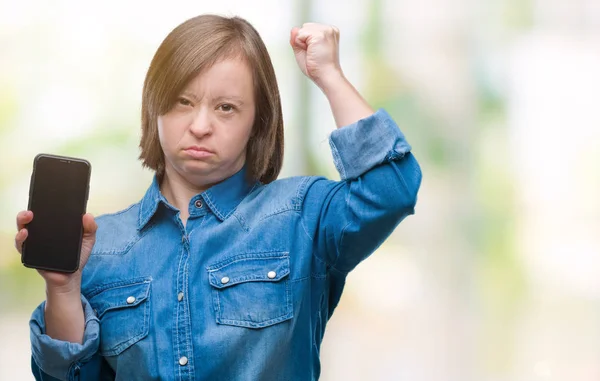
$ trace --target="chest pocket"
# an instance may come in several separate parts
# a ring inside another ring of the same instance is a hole
[[[108,284],[92,291],[88,296],[88,300],[95,311],[100,321],[100,355],[105,356],[111,356],[118,355],[148,335],[150,316],[150,278],[138,278],[138,279]]]
[[[290,272],[289,259],[289,252],[272,252],[270,253],[256,253],[240,255],[207,267],[209,280],[212,290],[213,304],[217,323],[252,328],[262,328],[293,318],[293,309],[289,277]]]

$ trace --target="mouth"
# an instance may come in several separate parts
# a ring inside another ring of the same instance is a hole
[[[193,158],[195,158],[199,159],[209,157],[215,154],[214,152],[204,147],[194,146],[192,146],[185,149],[184,150],[185,153]]]

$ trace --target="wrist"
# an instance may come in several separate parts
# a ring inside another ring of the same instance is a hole
[[[46,292],[47,298],[51,298],[56,299],[56,298],[65,299],[80,298],[81,288],[81,276],[75,276],[67,282],[58,284],[46,282]]]
[[[350,85],[348,81],[341,70],[335,70],[323,75],[316,83],[318,87],[322,90],[326,97],[330,98],[329,97],[334,94],[345,89]]]

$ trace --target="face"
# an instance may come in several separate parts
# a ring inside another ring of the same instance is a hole
[[[203,188],[226,179],[241,169],[245,163],[246,147],[251,133],[255,115],[255,105],[252,73],[249,66],[241,59],[227,59],[217,63],[191,80],[179,96],[171,110],[158,118],[158,131],[160,143],[165,156],[165,169],[167,176],[180,176],[190,183]]]

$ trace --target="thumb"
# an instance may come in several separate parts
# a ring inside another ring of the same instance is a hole
[[[300,28],[296,27],[293,27],[290,34],[290,44],[292,47],[295,53],[304,50],[306,50],[307,46],[305,41],[298,38],[298,33],[299,35]]]
[[[84,235],[87,236],[91,236],[95,235],[97,229],[97,225],[94,218],[91,213],[86,213],[83,217],[83,223]]]

